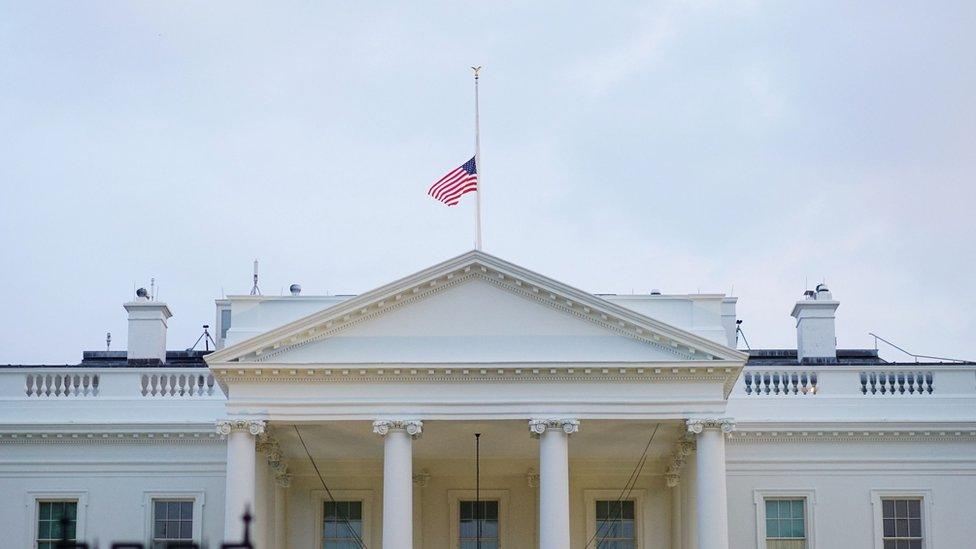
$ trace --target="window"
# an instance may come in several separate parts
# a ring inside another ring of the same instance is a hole
[[[58,542],[64,540],[77,541],[77,501],[47,501],[39,500],[37,504],[38,522],[36,545],[37,549],[55,549]]]
[[[922,513],[921,508],[922,500],[918,498],[883,498],[881,502],[882,506],[882,537],[884,549],[923,549]]]
[[[324,508],[322,538],[322,549],[360,549],[363,532],[363,501],[324,501]]]
[[[797,498],[766,498],[765,503],[765,536],[767,549],[806,549],[806,533],[805,500]]]
[[[596,549],[636,549],[635,508],[635,502],[631,500],[620,501],[616,500],[598,500],[595,502],[596,508],[596,532],[594,540]]]
[[[480,549],[498,549],[500,544],[499,515],[499,501],[471,501],[463,500],[458,502],[459,508],[459,517],[458,544],[460,549],[477,549],[479,518],[480,520]]]
[[[152,549],[163,549],[171,542],[193,542],[193,513],[194,501],[185,499],[154,499],[152,502],[153,512]]]

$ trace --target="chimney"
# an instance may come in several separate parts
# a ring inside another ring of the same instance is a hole
[[[148,293],[145,288],[140,288],[137,292],[136,299],[123,305],[128,314],[128,339],[127,358],[129,362],[137,361],[147,363],[161,363],[166,361],[166,341],[167,321],[172,315],[168,307],[165,303],[150,300]]]
[[[797,322],[797,354],[799,362],[833,362],[836,358],[835,313],[839,305],[838,301],[833,300],[831,293],[825,284],[819,284],[815,291],[807,290],[804,294],[804,299],[797,301],[791,313]]]

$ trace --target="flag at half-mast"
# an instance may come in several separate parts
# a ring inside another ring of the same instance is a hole
[[[464,194],[478,190],[478,179],[476,161],[476,156],[459,167],[451,171],[433,184],[428,190],[428,195],[448,206],[456,206]]]

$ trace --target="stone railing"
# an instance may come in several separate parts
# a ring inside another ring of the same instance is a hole
[[[87,368],[70,366],[62,368],[0,368],[0,399],[7,400],[23,399],[29,400],[131,399],[225,399],[224,395],[208,368]]]
[[[964,365],[944,364],[885,364],[877,366],[821,365],[785,366],[750,366],[745,368],[731,394],[731,398],[781,398],[786,397],[805,398],[823,395],[865,398],[905,398],[922,397],[944,394],[976,396],[976,368]]]

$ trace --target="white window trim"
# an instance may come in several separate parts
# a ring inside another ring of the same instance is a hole
[[[754,500],[756,516],[757,549],[766,549],[766,528],[765,499],[804,499],[804,514],[806,545],[807,549],[814,549],[816,545],[816,530],[815,525],[817,497],[815,489],[755,489],[754,494]]]
[[[499,505],[498,515],[499,519],[499,548],[510,547],[509,532],[509,490],[480,490],[480,501],[498,501]],[[476,490],[448,490],[448,502],[450,513],[450,522],[449,526],[450,538],[450,548],[459,549],[459,533],[460,501],[475,501]]]
[[[85,538],[85,532],[88,497],[88,491],[27,491],[25,495],[25,515],[29,521],[25,530],[27,537],[24,547],[37,548],[39,501],[77,501],[76,518],[76,539],[82,542]]]
[[[616,501],[621,498],[622,490],[618,489],[585,490],[584,495],[586,514],[586,541],[593,539],[597,531],[595,506],[597,501],[604,500]],[[645,495],[645,489],[636,489],[631,491],[628,496],[623,498],[623,501],[635,501],[635,532],[636,548],[641,549],[644,545],[644,518],[643,514]]]
[[[372,547],[371,538],[372,526],[373,490],[331,490],[332,497],[324,490],[311,490],[311,501],[316,505],[314,533],[315,546],[320,548],[322,544],[324,513],[324,503],[328,501],[357,501],[362,503],[362,532],[361,537],[363,544],[367,547]]]
[[[154,519],[153,500],[160,499],[172,499],[193,500],[192,542],[202,544],[203,518],[203,509],[205,505],[205,491],[177,491],[155,490],[143,492],[144,528],[144,533],[143,537],[148,547],[152,546],[154,526]]]
[[[883,549],[882,499],[895,498],[910,498],[921,499],[923,538],[923,549],[935,549],[933,522],[934,499],[931,489],[879,489],[870,491],[871,504],[873,508],[874,538],[874,549]]]

